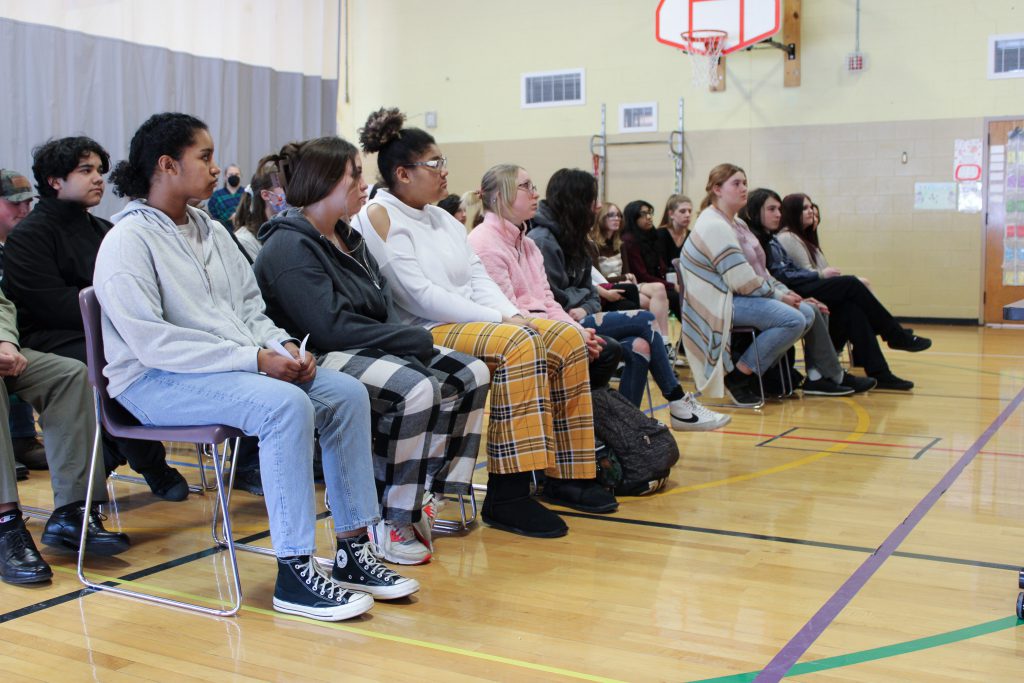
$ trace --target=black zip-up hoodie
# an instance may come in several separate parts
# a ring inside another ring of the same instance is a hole
[[[334,229],[351,253],[346,254],[337,248],[296,209],[290,209],[275,217],[261,227],[257,236],[264,244],[254,265],[257,280],[267,305],[267,315],[291,335],[300,339],[309,333],[308,348],[317,355],[338,351],[372,348],[404,358],[415,358],[425,363],[431,358],[433,351],[432,335],[425,328],[402,324],[396,313],[390,288],[359,234],[341,220]]]

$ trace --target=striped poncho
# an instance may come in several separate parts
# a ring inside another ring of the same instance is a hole
[[[711,206],[700,213],[681,251],[681,262],[684,269],[684,305],[682,311],[683,344],[698,390],[713,397],[724,395],[724,376],[733,366],[729,353],[734,295],[780,298],[789,290],[776,282],[765,280],[754,271],[743,254],[734,227],[723,213]],[[734,222],[746,226],[737,217]]]

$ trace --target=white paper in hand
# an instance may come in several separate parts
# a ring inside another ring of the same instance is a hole
[[[275,340],[270,340],[268,343],[268,347],[280,355],[290,359],[294,358],[281,343]],[[306,347],[309,337],[309,333],[302,339],[299,350],[299,358],[300,362],[305,362],[306,356]]]

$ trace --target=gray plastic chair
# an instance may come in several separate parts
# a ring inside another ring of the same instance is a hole
[[[201,458],[203,445],[212,447],[218,508],[225,511],[223,515],[224,545],[228,553],[235,598],[229,609],[219,609],[93,581],[86,576],[84,569],[87,525],[83,525],[78,556],[77,572],[80,580],[88,588],[216,616],[233,616],[240,610],[242,598],[241,583],[229,516],[223,471],[225,459],[221,453],[227,448],[227,442],[246,435],[240,430],[220,424],[169,427],[157,427],[143,426],[122,406],[107,394],[107,380],[103,372],[106,365],[103,344],[101,308],[93,288],[89,286],[78,294],[83,319],[89,380],[94,390],[97,429],[90,462],[90,474],[85,503],[86,510],[91,510],[96,461],[102,456],[100,429],[101,425],[112,436],[152,441],[194,443]]]

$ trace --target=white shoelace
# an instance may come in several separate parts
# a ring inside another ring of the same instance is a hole
[[[722,415],[711,410],[702,405],[693,395],[688,393],[684,399],[692,412],[701,418],[712,421],[717,421],[721,419]]]
[[[397,573],[389,569],[378,561],[375,552],[376,548],[371,540],[364,543],[352,543],[351,546],[354,551],[354,556],[363,571],[373,577],[386,582],[390,582],[396,577],[400,577]]]
[[[299,575],[304,579],[306,584],[311,587],[313,591],[334,601],[342,602],[348,592],[349,591],[337,583],[319,567],[318,563],[311,558],[301,569]]]

